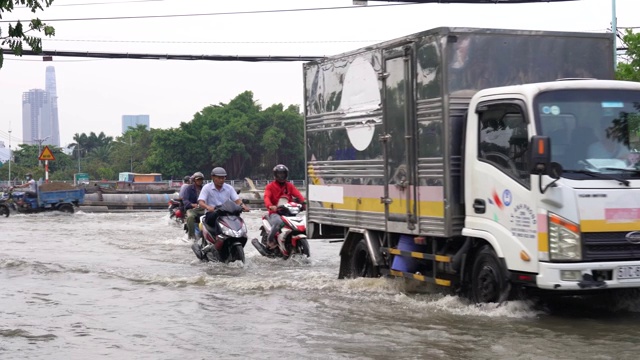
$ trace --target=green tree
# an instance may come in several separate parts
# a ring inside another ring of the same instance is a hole
[[[55,29],[51,26],[47,25],[37,18],[30,21],[27,29],[19,20],[14,24],[9,25],[7,33],[3,33],[2,28],[0,28],[0,45],[8,45],[10,50],[16,55],[21,56],[23,51],[23,44],[26,43],[34,52],[38,53],[42,52],[42,41],[40,37],[29,35],[29,33],[34,32],[38,33],[43,32],[45,36],[55,36]],[[42,11],[44,6],[49,7],[54,0],[0,0],[0,19],[2,19],[2,14],[6,12],[11,12],[16,5],[25,6],[35,13],[39,10]],[[0,68],[2,68],[3,62],[3,50],[0,46]]]
[[[240,179],[247,176],[265,178],[270,178],[273,166],[278,163],[285,163],[291,169],[291,177],[304,178],[303,136],[303,119],[297,106],[291,106],[285,110],[282,104],[274,105],[265,110],[253,99],[253,92],[247,91],[238,95],[227,104],[209,105],[194,115],[192,121],[182,123],[178,129],[157,130],[154,136],[149,156],[145,162],[148,169],[162,173],[165,178],[180,178],[185,175],[198,171],[208,174],[214,166],[224,166],[231,178]]]
[[[116,173],[129,171],[141,173],[154,172],[158,172],[156,169],[146,164],[147,160],[152,155],[151,146],[152,142],[155,135],[159,130],[154,129],[148,130],[145,125],[139,125],[135,128],[130,128],[121,136],[116,138],[113,144],[110,157],[111,166]]]
[[[623,37],[623,41],[626,45],[627,49],[625,58],[618,63],[616,70],[616,79],[621,80],[633,81],[640,82],[640,33],[634,33],[629,29],[627,29]]]

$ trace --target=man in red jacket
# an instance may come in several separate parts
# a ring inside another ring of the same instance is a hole
[[[264,201],[265,205],[268,210],[268,219],[271,226],[271,230],[268,236],[268,248],[273,249],[276,245],[274,239],[275,235],[279,230],[283,222],[280,216],[277,212],[277,207],[281,198],[285,198],[289,202],[296,198],[297,198],[297,202],[304,204],[302,210],[306,209],[304,198],[298,189],[291,183],[287,181],[289,169],[284,165],[278,164],[273,168],[274,180],[266,186],[264,193]]]

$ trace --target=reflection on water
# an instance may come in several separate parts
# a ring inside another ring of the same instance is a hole
[[[446,359],[636,359],[640,329],[637,324],[640,311],[636,298],[611,304],[602,299],[578,300],[573,298],[554,301],[513,301],[500,306],[493,304],[478,306],[459,298],[416,285],[403,279],[369,279],[337,280],[340,243],[311,240],[312,258],[268,259],[260,256],[250,244],[246,247],[247,263],[215,264],[198,262],[183,231],[169,221],[164,212],[136,213],[95,213],[18,215],[0,219],[0,359],[71,359],[102,358],[145,359],[208,358],[347,359],[429,358]],[[261,213],[253,212],[244,215],[252,237],[257,237]]]

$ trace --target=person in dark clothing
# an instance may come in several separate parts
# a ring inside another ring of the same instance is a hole
[[[201,172],[197,172],[192,175],[193,183],[186,188],[183,203],[187,213],[186,222],[188,237],[190,239],[195,239],[195,223],[196,219],[205,214],[205,209],[200,207],[198,203],[198,198],[203,186],[204,176]]]

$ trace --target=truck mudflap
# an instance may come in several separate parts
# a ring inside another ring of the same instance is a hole
[[[575,290],[587,291],[592,290],[632,288],[640,288],[640,262],[636,261],[630,261],[626,262],[584,263],[550,263],[546,262],[540,263],[539,272],[536,278],[536,284],[538,288],[543,289],[562,291]]]

